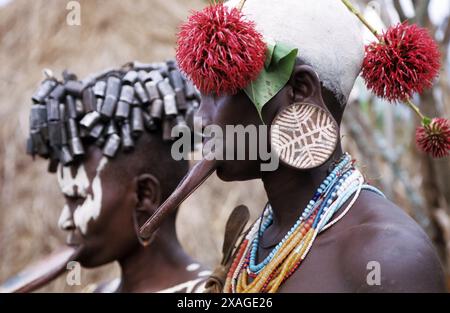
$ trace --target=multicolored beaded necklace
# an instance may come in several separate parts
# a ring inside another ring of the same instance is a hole
[[[330,173],[322,183],[296,222],[281,241],[264,260],[257,264],[256,261],[259,239],[273,222],[273,212],[270,204],[267,205],[262,215],[254,224],[242,242],[227,276],[223,292],[244,292],[249,293],[276,292],[279,288],[298,268],[309,252],[317,235],[332,226],[348,212],[358,197],[362,189],[367,189],[383,195],[382,193],[372,186],[364,184],[364,177],[355,167],[350,155],[346,153],[336,164]],[[334,215],[353,194],[353,197],[341,214],[332,220]],[[253,279],[250,283],[249,278]]]

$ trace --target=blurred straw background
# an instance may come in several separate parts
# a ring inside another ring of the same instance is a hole
[[[13,0],[0,8],[0,269],[0,282],[63,244],[63,235],[56,224],[63,202],[56,184],[56,177],[46,172],[47,162],[40,160],[32,161],[24,149],[28,128],[28,117],[31,93],[42,79],[42,68],[51,68],[57,76],[67,67],[81,78],[109,67],[117,67],[131,60],[146,62],[164,60],[174,56],[175,34],[179,23],[188,15],[190,10],[201,8],[206,2],[199,0],[137,0],[131,1],[109,0],[81,0],[81,26],[69,26],[66,22],[68,0]],[[448,159],[434,161],[416,152],[412,136],[414,127],[411,114],[401,106],[391,106],[371,97],[359,82],[347,111],[342,131],[344,145],[359,161],[359,165],[372,183],[382,188],[391,199],[413,216],[432,238],[447,268],[450,263],[450,186],[449,182],[450,164]],[[260,182],[249,182],[226,184],[213,177],[184,204],[179,214],[178,233],[183,245],[192,256],[212,267],[219,260],[225,220],[232,208],[241,203],[247,204],[255,218],[266,201]],[[449,17],[445,16],[438,25],[430,19],[428,7],[432,1],[412,1],[410,6],[401,5],[404,1],[379,1],[389,3],[390,10],[377,10],[377,5],[371,4],[383,23],[389,25],[399,19],[412,18],[435,34],[442,47],[444,68],[436,87],[417,100],[429,115],[450,116],[450,89],[448,67],[448,44],[450,36]],[[102,281],[119,275],[118,266],[111,264],[98,269],[82,271],[82,286],[67,286],[64,276],[41,290],[49,292],[73,292],[82,290],[89,283]],[[359,1],[365,8],[368,1]]]

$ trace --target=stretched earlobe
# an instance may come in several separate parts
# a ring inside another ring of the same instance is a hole
[[[277,154],[281,162],[296,169],[305,170],[318,167],[325,163],[333,154],[337,146],[339,135],[339,128],[338,124],[324,103],[321,92],[321,86],[319,78],[315,71],[309,65],[299,65],[295,67],[293,74],[289,83],[292,89],[293,96],[292,103],[280,110],[274,119],[273,119],[270,132],[271,143],[273,151]]]
[[[287,165],[301,170],[305,170],[318,167],[325,163],[333,154],[337,145],[339,133],[339,128],[337,123],[329,113],[315,104],[307,103],[294,103],[278,113],[272,123],[270,134],[272,148],[282,162]]]

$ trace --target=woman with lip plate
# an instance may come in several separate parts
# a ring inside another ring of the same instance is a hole
[[[178,39],[177,60],[180,67],[201,91],[201,103],[198,113],[203,118],[203,126],[216,125],[224,130],[223,149],[236,151],[236,141],[227,139],[226,126],[258,126],[258,138],[245,137],[247,157],[251,139],[271,147],[273,158],[278,158],[280,165],[269,170],[263,167],[267,160],[246,158],[241,160],[211,158],[210,154],[194,167],[176,190],[142,228],[141,235],[146,238],[192,192],[214,171],[224,181],[262,179],[268,199],[268,203],[238,246],[229,265],[216,272],[222,291],[235,293],[280,292],[445,292],[442,268],[437,255],[427,235],[407,214],[366,181],[355,160],[341,149],[339,129],[345,107],[356,78],[362,69],[367,82],[385,97],[414,106],[408,97],[430,85],[439,71],[437,47],[421,28],[401,25],[391,29],[366,50],[366,60],[358,15],[348,1],[330,0],[234,0],[224,3],[214,4],[192,15],[181,27]],[[423,118],[419,145],[438,158],[449,154],[449,120]]]

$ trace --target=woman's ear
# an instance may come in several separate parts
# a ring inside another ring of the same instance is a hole
[[[150,174],[143,174],[138,176],[135,180],[136,186],[136,192],[137,202],[133,212],[133,219],[135,230],[136,235],[139,241],[142,246],[148,246],[151,241],[151,237],[149,240],[142,240],[140,233],[140,227],[144,224],[147,219],[151,217],[156,210],[160,204],[161,200],[161,188],[159,180],[154,176]]]
[[[339,127],[337,123],[323,101],[321,84],[318,76],[311,66],[305,65],[296,65],[288,85],[288,95],[290,103],[277,113],[271,124],[270,136],[270,140],[272,148],[283,164],[301,170],[307,170],[321,166],[332,156],[337,146],[339,135]]]
[[[321,105],[323,101],[321,93],[321,85],[319,77],[312,67],[308,65],[296,65],[289,81],[289,84],[292,89],[293,102],[310,102]]]
[[[160,204],[161,200],[161,188],[159,180],[154,176],[150,174],[140,174],[136,179],[136,189],[137,203],[135,209],[138,219],[138,223],[142,219],[150,217],[153,214]]]

